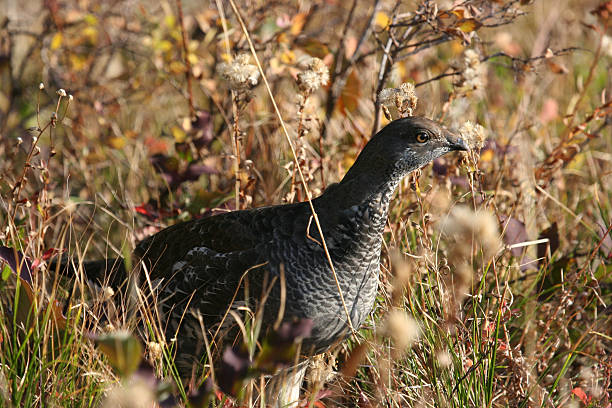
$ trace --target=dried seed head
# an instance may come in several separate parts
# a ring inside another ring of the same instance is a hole
[[[43,83],[41,82],[39,85],[39,90],[43,90],[45,87]]]
[[[403,310],[396,308],[388,313],[384,324],[383,333],[391,338],[394,342],[398,349],[402,351],[413,344],[419,338],[420,332],[419,326],[417,322]]]
[[[385,88],[380,92],[378,96],[380,101],[383,105],[387,105],[391,104],[394,100],[395,95],[397,92],[397,88]]]
[[[483,126],[478,124],[474,124],[470,121],[466,121],[461,127],[459,131],[462,137],[468,144],[472,150],[476,149],[480,149],[484,146],[484,142],[486,139],[486,132]]]
[[[120,384],[113,387],[108,393],[101,406],[104,408],[127,407],[143,408],[153,406],[155,399],[155,395],[151,386],[141,379],[142,380],[134,380],[126,384]]]
[[[479,55],[474,49],[468,49],[463,53],[462,72],[460,82],[462,91],[466,91],[481,90],[486,82],[486,65],[481,64]]]
[[[156,342],[148,342],[147,345],[148,350],[152,360],[159,361],[161,361],[162,355],[162,348],[160,344]]]
[[[436,354],[436,358],[440,367],[447,368],[451,366],[452,362],[452,358],[449,352],[440,350]]]
[[[409,287],[414,271],[413,265],[406,260],[399,252],[394,252],[390,254],[391,260],[391,265],[394,277],[392,291],[393,289],[393,300],[396,305],[400,303],[402,299],[405,290]]]
[[[241,54],[236,57],[232,63],[221,63],[218,68],[219,74],[228,82],[231,89],[238,91],[250,90],[258,84],[260,75],[257,66],[249,64],[249,54]]]
[[[300,89],[304,92],[309,94],[320,88],[322,86],[326,85],[329,81],[329,70],[325,63],[321,59],[313,57],[306,61],[306,69],[297,75],[297,82]]]
[[[604,35],[601,41],[601,46],[603,51],[608,57],[612,57],[612,37],[608,35]]]
[[[108,300],[112,298],[115,294],[113,287],[107,286],[103,288],[103,300]]]
[[[466,259],[471,252],[471,245],[472,239],[479,244],[483,251],[485,258],[488,258],[494,255],[501,245],[496,218],[491,212],[485,210],[475,211],[466,206],[456,206],[452,210],[448,218],[444,220],[441,226],[442,231],[446,234],[455,237],[457,250],[455,256],[461,255]]]
[[[413,83],[406,82],[400,85],[400,94],[403,101],[406,101],[410,110],[410,116],[412,113],[416,108],[418,102],[418,98],[416,95],[416,89]]]
[[[397,88],[386,88],[381,91],[378,96],[381,103],[387,106],[394,105],[402,116],[411,116],[416,108],[418,102],[418,98],[416,95],[414,84],[407,82],[402,84]]]
[[[67,95],[66,91],[65,90],[60,88],[57,92],[57,94],[61,96],[62,97],[66,97]]]

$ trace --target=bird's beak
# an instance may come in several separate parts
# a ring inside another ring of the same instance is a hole
[[[449,147],[451,151],[468,151],[469,147],[465,141],[465,140],[459,137],[452,133],[447,131],[446,133],[446,137],[448,144]]]

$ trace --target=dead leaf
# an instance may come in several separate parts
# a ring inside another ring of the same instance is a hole
[[[569,72],[569,71],[563,64],[559,64],[552,61],[548,61],[548,66],[551,71],[552,72],[556,74],[565,74]]]
[[[465,19],[458,22],[457,26],[462,32],[469,33],[476,30],[482,26],[482,23],[475,19],[471,18],[469,19]]]
[[[290,31],[292,35],[296,36],[301,33],[305,24],[308,13],[304,12],[303,13],[299,13],[297,14],[293,17]]]
[[[357,109],[361,95],[362,88],[361,81],[357,74],[355,69],[349,75],[344,88],[338,101],[338,108],[343,112],[353,112]]]
[[[320,41],[310,38],[298,41],[298,46],[304,51],[310,55],[318,58],[323,59],[330,52],[328,46]]]

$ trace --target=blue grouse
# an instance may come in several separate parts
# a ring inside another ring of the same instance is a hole
[[[322,240],[307,201],[224,213],[173,225],[140,242],[135,251],[136,256],[148,270],[151,278],[159,281],[158,301],[167,326],[166,337],[177,341],[176,365],[186,375],[205,352],[199,315],[209,335],[215,332],[223,318],[232,319],[227,313],[229,307],[244,305],[244,281],[248,279],[249,306],[254,310],[264,290],[264,282],[274,282],[264,304],[263,323],[266,328],[276,322],[281,301],[281,272],[285,283],[284,320],[311,319],[313,323],[311,335],[303,340],[302,352],[309,356],[321,353],[350,334],[347,317],[334,276],[321,244]],[[464,151],[469,149],[464,141],[434,121],[421,117],[407,117],[391,122],[371,139],[341,182],[329,186],[322,195],[311,201],[316,211],[353,327],[358,329],[372,309],[377,291],[382,238],[391,197],[402,177],[450,151]]]
[[[196,315],[199,311],[206,328],[212,332],[227,313],[233,298],[235,306],[244,304],[244,288],[238,287],[248,278],[249,304],[252,308],[262,296],[263,284],[277,278],[264,304],[264,326],[269,326],[276,321],[281,300],[280,275],[283,270],[286,291],[283,319],[313,319],[311,336],[303,340],[302,351],[312,355],[320,353],[349,334],[347,316],[308,202],[301,202],[225,213],[173,225],[142,241],[136,248],[136,255],[149,269],[152,279],[162,279],[160,295],[161,309],[167,320],[166,334],[168,339],[176,336],[178,344],[177,365],[187,368],[200,359],[203,351],[202,327]],[[464,141],[435,122],[422,117],[407,117],[390,123],[370,140],[341,182],[329,186],[322,195],[312,200],[336,273],[352,325],[358,329],[372,309],[377,291],[382,238],[390,200],[400,180],[412,171],[451,151],[468,149]],[[185,313],[186,307],[197,313]]]

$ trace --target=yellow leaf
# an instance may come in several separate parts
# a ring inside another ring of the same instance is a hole
[[[465,10],[463,9],[456,9],[451,11],[451,13],[455,15],[457,18],[461,19],[465,18],[464,17]]]
[[[69,54],[69,59],[71,66],[74,71],[79,71],[83,70],[86,66],[88,60],[86,56],[77,54]]]
[[[176,61],[172,61],[169,65],[169,71],[176,74],[184,73],[186,68],[184,64],[180,61],[174,60]]]
[[[53,37],[50,46],[51,50],[55,50],[59,48],[60,48],[61,45],[63,40],[63,36],[61,32],[57,32]]]
[[[287,34],[283,32],[281,32],[277,37],[276,41],[280,44],[284,44],[289,43],[289,38]]]
[[[191,64],[197,64],[199,61],[199,59],[197,55],[193,53],[189,53],[188,55],[188,59]]]
[[[84,17],[84,21],[89,25],[96,25],[98,24],[98,20],[96,16],[92,14],[88,14]]]
[[[96,43],[97,45],[98,34],[98,30],[94,27],[87,27],[83,29],[82,34],[86,37],[87,37],[90,43],[95,45]]]
[[[354,163],[355,160],[353,156],[349,155],[345,155],[342,160],[341,163],[342,167],[344,170],[348,170]]]
[[[480,157],[480,161],[485,162],[490,162],[494,157],[494,153],[492,149],[488,149],[481,153]]]
[[[280,61],[285,64],[291,65],[295,63],[296,59],[294,52],[290,50],[287,50],[280,55]]]
[[[474,19],[465,19],[460,21],[457,27],[462,31],[466,33],[469,33],[481,27],[482,23]]]
[[[307,13],[303,12],[305,13],[299,13],[294,16],[292,20],[292,24],[291,26],[290,33],[295,36],[301,33],[301,32],[306,21]]]
[[[454,56],[457,56],[463,53],[465,49],[461,41],[457,40],[453,40],[455,41],[451,41],[451,49]]]
[[[326,44],[314,39],[309,38],[303,41],[300,41],[299,46],[306,52],[310,55],[318,58],[322,59],[329,53],[329,49]]]
[[[174,27],[176,21],[174,16],[170,14],[165,17],[164,22],[167,27],[172,28]]]
[[[385,28],[391,23],[391,20],[387,14],[383,12],[379,12],[376,14],[375,21],[376,25],[380,27]]]
[[[581,170],[583,167],[586,158],[584,154],[578,154],[567,164],[567,168],[571,170]]]
[[[162,40],[156,44],[155,48],[163,52],[167,52],[171,50],[173,47],[172,43],[170,41],[166,40]]]
[[[108,139],[108,144],[113,148],[119,150],[125,147],[126,143],[126,139],[123,137],[119,137],[113,136]]]
[[[227,63],[231,63],[233,60],[231,54],[225,53],[225,52],[221,54],[221,60]]]
[[[186,134],[181,128],[177,126],[172,126],[171,131],[172,135],[177,143],[182,143],[184,142],[186,138]]]

